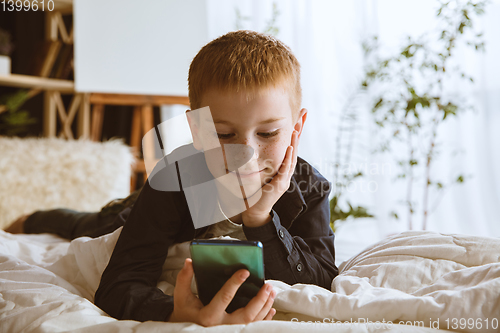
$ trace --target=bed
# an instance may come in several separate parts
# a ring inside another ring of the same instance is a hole
[[[123,321],[111,318],[93,304],[93,296],[121,229],[114,233],[93,239],[85,237],[70,242],[49,234],[35,235],[13,235],[0,230],[0,332],[193,332],[346,332],[428,332],[451,331],[474,332],[500,332],[500,239],[492,238],[441,234],[429,232],[406,232],[386,238],[340,264],[340,275],[334,279],[330,290],[311,285],[298,284],[291,286],[279,281],[270,281],[278,292],[274,306],[278,310],[273,321],[252,323],[247,325],[228,325],[206,328],[190,323],[174,323]],[[171,247],[158,287],[166,293],[172,294],[176,276],[189,252],[187,242]]]

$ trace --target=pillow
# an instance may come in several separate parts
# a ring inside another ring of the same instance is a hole
[[[4,229],[15,219],[20,216],[38,210],[58,208],[66,208],[82,211],[99,211],[103,205],[114,199],[126,197],[130,192],[130,184],[131,168],[134,158],[131,148],[118,139],[105,142],[94,142],[86,140],[67,140],[56,138],[16,138],[0,137],[0,228]]]

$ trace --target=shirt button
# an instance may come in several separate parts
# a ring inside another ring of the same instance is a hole
[[[296,266],[297,271],[301,272],[303,268],[303,265],[300,263],[299,262]]]
[[[278,233],[280,238],[283,239],[284,237],[284,233],[282,229],[280,229]]]

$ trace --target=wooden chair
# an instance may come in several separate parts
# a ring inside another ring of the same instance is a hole
[[[179,104],[189,106],[189,100],[187,96],[140,95],[122,94],[92,93],[89,97],[89,102],[92,106],[92,113],[90,133],[91,140],[96,141],[100,141],[102,130],[105,105],[123,105],[134,106],[130,144],[138,154],[141,150],[141,138],[150,130],[154,127],[153,106],[168,105]],[[142,173],[145,179],[147,178],[146,167],[145,169],[144,159],[140,159],[133,168],[133,174],[131,178],[131,191],[135,190],[137,179],[137,173]],[[145,141],[143,149],[143,156],[154,156],[154,142]]]

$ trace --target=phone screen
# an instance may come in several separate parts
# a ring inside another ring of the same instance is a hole
[[[193,240],[190,247],[193,266],[199,297],[203,304],[207,305],[230,277],[238,270],[244,268],[250,272],[250,275],[240,288],[226,310],[229,314],[239,308],[243,307],[256,295],[264,283],[263,247],[261,242],[255,241],[223,240]]]

